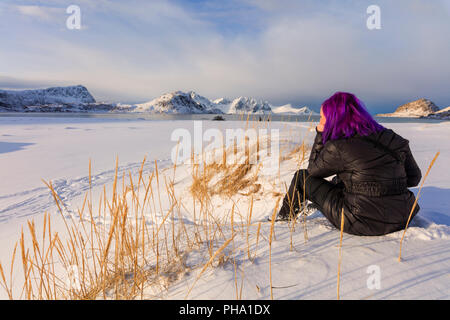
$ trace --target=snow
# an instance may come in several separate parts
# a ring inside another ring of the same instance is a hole
[[[436,112],[437,113],[445,113],[443,112],[447,113],[450,112],[450,106],[447,107],[442,109]]]
[[[92,160],[92,179],[94,199],[102,192],[104,184],[110,190],[113,179],[116,155],[119,160],[119,172],[129,172],[135,177],[144,157],[148,158],[143,172],[148,175],[154,168],[154,160],[158,160],[158,168],[172,176],[171,153],[176,144],[170,138],[175,129],[184,128],[193,133],[194,123],[189,120],[164,121],[123,120],[100,118],[39,118],[18,116],[14,117],[0,117],[0,165],[2,169],[0,191],[0,262],[8,262],[21,229],[28,219],[34,219],[38,226],[42,221],[43,213],[48,212],[57,220],[57,209],[50,194],[40,179],[50,180],[68,208],[74,211],[81,206],[85,192],[89,189],[88,164]],[[447,166],[450,155],[450,139],[442,139],[450,134],[450,122],[435,123],[384,123],[410,141],[411,149],[423,174],[437,151],[441,152],[421,192],[419,203],[421,210],[408,229],[403,246],[402,262],[397,261],[401,232],[379,237],[360,237],[344,234],[341,273],[341,299],[450,299],[450,171]],[[271,256],[274,299],[335,299],[339,235],[339,231],[333,228],[318,211],[307,218],[307,242],[300,223],[292,233],[287,224],[277,222]],[[273,192],[283,193],[297,167],[297,161],[291,158],[281,162],[279,175],[277,169],[262,170],[258,182],[262,186],[254,201],[250,241],[255,260],[247,260],[246,237],[236,237],[234,255],[237,271],[230,262],[207,269],[191,291],[189,299],[236,299],[235,276],[239,286],[243,284],[242,299],[270,299],[269,270],[269,246],[268,241],[270,224],[262,222],[258,248],[254,246],[256,225],[271,214],[277,199]],[[158,293],[156,299],[184,299],[188,288],[192,286],[201,268],[209,260],[205,248],[199,248],[186,253],[185,259],[190,271],[169,286],[168,290]],[[284,147],[292,146],[304,139],[310,146],[314,137],[313,127],[307,122],[270,122],[271,129],[279,129]],[[184,221],[192,223],[189,188],[191,181],[190,164],[182,164],[176,168],[175,191],[187,206],[182,213]],[[247,212],[250,201],[249,197],[237,194],[232,201],[216,196],[212,199],[216,216],[226,216],[234,203],[241,212]],[[203,129],[216,128],[224,132],[228,128],[243,128],[245,121],[203,121]],[[381,271],[381,289],[368,289],[369,266],[378,266]],[[55,223],[51,228],[64,231],[61,223]],[[148,297],[154,297],[154,291],[147,290]],[[0,287],[0,298],[7,297]],[[163,199],[163,209],[169,202]],[[416,194],[419,188],[412,188]]]
[[[383,117],[392,117],[411,118],[419,118],[419,117],[428,115],[428,113],[423,113],[415,111],[402,111],[400,112],[396,111],[396,112],[384,114],[379,114],[376,116]]]
[[[277,107],[272,107],[272,111],[277,114],[292,115],[317,115],[319,114],[311,110],[307,107],[306,106],[299,108],[292,107],[291,103]]]
[[[249,113],[260,114],[271,113],[271,108],[270,104],[266,101],[260,100],[254,98],[244,97],[239,97],[232,101],[229,109],[227,113],[235,114],[244,113]]]
[[[228,100],[230,99],[225,98],[221,97],[223,98],[220,98],[213,100],[213,103],[217,105],[220,104],[229,104],[233,101]]]

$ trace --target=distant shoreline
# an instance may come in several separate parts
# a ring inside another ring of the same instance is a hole
[[[54,112],[50,113],[40,112],[0,112],[0,118],[17,117],[21,118],[25,117],[44,118],[82,118],[101,119],[124,120],[160,121],[169,120],[204,120],[211,121],[217,115],[213,114],[166,114],[144,113],[105,113],[85,112],[81,113],[71,112]],[[289,115],[271,114],[269,115],[249,114],[249,121],[266,121],[270,118],[270,121],[301,122],[306,122],[311,121],[315,122],[319,121],[320,116],[316,115]],[[374,116],[377,121],[383,123],[437,123],[450,121],[445,119],[437,119],[413,117],[394,117],[390,116],[386,117]],[[230,114],[221,114],[226,121],[246,121],[248,115]]]

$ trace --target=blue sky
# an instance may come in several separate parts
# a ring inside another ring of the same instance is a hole
[[[389,111],[400,104],[422,97],[429,98],[442,108],[450,104],[450,0],[398,0],[394,1],[306,0],[189,0],[127,0],[62,0],[22,1],[2,0],[0,4],[0,88],[16,89],[78,84],[86,85],[99,101],[143,102],[167,92],[178,90],[194,90],[209,98],[249,96],[265,99],[276,105],[291,103],[295,106],[309,105],[317,110],[323,100],[336,91],[352,91],[365,102],[371,112]],[[68,16],[65,11],[71,3],[81,7],[81,30],[68,30],[65,23]],[[381,7],[381,30],[366,29],[367,8],[372,3]]]

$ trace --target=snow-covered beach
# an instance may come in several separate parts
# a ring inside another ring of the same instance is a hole
[[[0,117],[0,165],[2,169],[0,191],[0,262],[8,264],[15,242],[19,239],[21,227],[25,227],[28,219],[34,219],[38,226],[45,211],[57,217],[57,207],[50,192],[41,180],[50,181],[68,209],[74,212],[82,206],[85,194],[89,189],[89,159],[92,163],[92,186],[94,198],[103,191],[103,186],[110,190],[115,174],[115,161],[118,156],[119,171],[138,175],[144,156],[147,160],[143,171],[146,176],[154,169],[156,159],[159,170],[172,168],[171,152],[176,145],[171,139],[171,133],[180,127],[192,131],[194,126],[191,120],[164,121],[122,120],[102,118],[54,118],[18,117]],[[450,295],[450,173],[447,166],[450,155],[450,123],[400,123],[390,122],[383,124],[409,140],[412,151],[421,169],[424,173],[437,151],[441,153],[425,183],[419,201],[421,210],[407,231],[402,262],[396,262],[401,232],[381,237],[358,237],[344,234],[341,276],[341,299],[448,299]],[[334,299],[336,295],[336,283],[339,231],[333,228],[320,213],[316,212],[307,218],[308,240],[304,242],[304,232],[300,226],[292,234],[286,224],[275,224],[276,239],[272,246],[273,296],[278,299]],[[235,280],[242,286],[241,296],[245,299],[270,299],[270,289],[268,271],[268,244],[269,224],[262,224],[260,246],[254,250],[257,257],[253,262],[245,259],[247,252],[241,248],[245,243],[236,242],[234,257],[238,270],[231,264],[209,268],[196,284],[189,296],[190,299],[236,299]],[[256,194],[252,218],[252,223],[262,221],[271,214],[276,202],[275,192],[284,193],[284,183],[288,184],[297,167],[296,161],[292,158],[281,163],[279,172],[266,172],[260,178],[261,190]],[[147,298],[184,299],[187,290],[193,283],[200,267],[207,261],[199,248],[185,258],[191,270],[161,292],[146,291]],[[270,128],[278,129],[286,144],[296,144],[304,140],[310,147],[314,135],[308,122],[270,122]],[[180,165],[174,173],[175,191],[184,199],[189,200],[190,170],[189,165]],[[203,121],[203,128],[243,128],[246,121]],[[370,266],[377,266],[381,271],[381,288],[371,290],[367,284]],[[231,201],[218,197],[214,199],[216,216],[227,215],[232,205]],[[247,210],[251,198],[240,194],[234,203],[238,208]],[[182,214],[187,224],[193,222],[190,205]],[[0,292],[0,298],[6,298],[6,292]],[[52,228],[62,228],[61,222]]]

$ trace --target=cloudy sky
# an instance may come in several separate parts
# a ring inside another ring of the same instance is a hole
[[[47,0],[37,1],[1,0],[0,5],[0,88],[16,89],[78,84],[84,84],[100,101],[143,102],[167,92],[178,90],[194,90],[211,99],[221,97],[252,96],[267,100],[275,105],[291,103],[295,106],[308,105],[317,110],[323,100],[336,91],[352,91],[364,101],[371,112],[389,111],[400,104],[422,97],[429,98],[442,108],[450,105],[450,0],[373,0],[369,1],[331,0],[147,0]],[[381,30],[369,30],[366,26],[367,6],[377,4],[381,10]],[[81,30],[68,30],[66,8],[73,3],[81,8]]]

